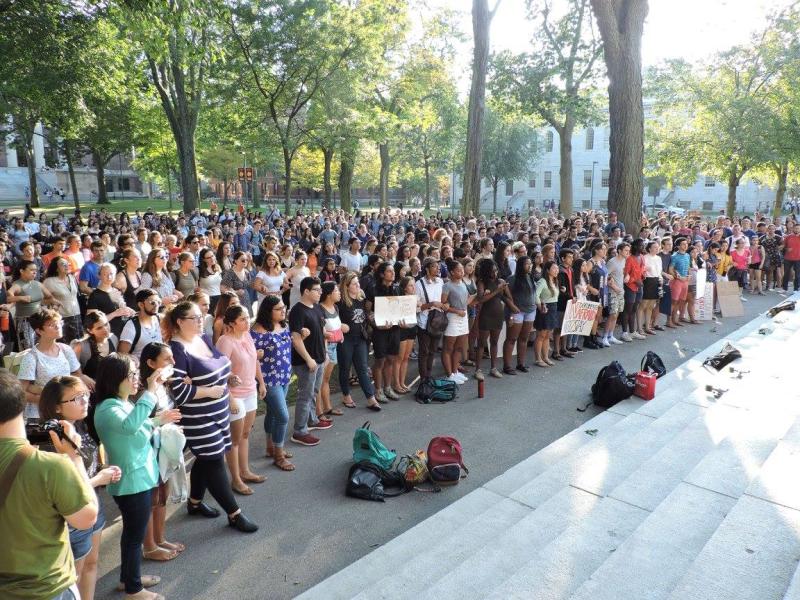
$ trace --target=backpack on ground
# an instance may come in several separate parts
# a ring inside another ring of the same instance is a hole
[[[635,382],[629,378],[621,364],[617,361],[613,361],[608,365],[600,370],[595,383],[591,388],[592,396],[592,402],[596,405],[603,408],[610,408],[619,402],[632,396],[635,390]]]
[[[408,491],[414,490],[428,492],[440,492],[441,488],[434,484],[432,488],[424,488],[420,486],[431,480],[427,462],[427,453],[423,450],[418,450],[412,455],[406,455],[400,458],[397,467],[397,471],[403,474],[405,486]]]
[[[653,351],[648,351],[641,361],[641,371],[649,371],[655,373],[658,379],[659,378],[666,374],[667,370],[661,358]]]
[[[377,434],[370,430],[370,421],[363,424],[360,428],[356,429],[353,440],[353,463],[370,462],[385,470],[390,470],[396,458],[396,454],[393,450],[389,450],[382,442]]]
[[[427,453],[427,465],[432,483],[440,485],[456,485],[462,477],[466,477],[469,472],[463,461],[462,448],[460,443],[456,438],[445,436],[436,436],[429,442]]]
[[[398,496],[411,490],[406,488],[404,477],[402,473],[385,469],[369,461],[361,461],[351,466],[348,475],[348,479],[345,492],[347,496],[367,500],[383,502],[386,497]],[[390,490],[387,488],[395,488]]]
[[[422,378],[415,393],[415,398],[418,403],[427,404],[434,402],[447,402],[455,400],[457,396],[457,384],[453,381],[446,379]]]

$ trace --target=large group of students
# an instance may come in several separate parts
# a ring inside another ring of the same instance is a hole
[[[357,408],[378,412],[411,393],[416,378],[447,378],[459,385],[473,379],[523,376],[533,368],[550,369],[583,353],[635,342],[697,323],[697,279],[737,281],[743,296],[800,286],[800,225],[793,216],[685,217],[661,213],[626,228],[613,213],[585,212],[564,217],[555,212],[468,217],[395,211],[350,214],[335,209],[284,216],[276,209],[259,212],[213,207],[174,217],[149,210],[131,215],[92,210],[88,215],[0,214],[0,325],[9,372],[0,372],[0,534],[0,593],[3,598],[93,599],[105,510],[96,490],[103,487],[122,515],[120,589],[130,598],[151,600],[164,597],[150,590],[160,578],[142,574],[142,560],[171,561],[188,549],[166,536],[166,503],[185,502],[188,514],[213,520],[224,512],[231,528],[248,533],[259,527],[238,508],[237,495],[250,495],[266,477],[250,466],[250,438],[260,400],[265,406],[266,454],[278,470],[294,471],[289,445],[316,446],[337,417]],[[376,325],[375,298],[383,296],[416,296],[417,320]],[[561,335],[565,312],[571,300],[589,300],[600,304],[589,336]],[[292,380],[296,381],[292,423],[287,398]],[[183,449],[195,458],[187,476]],[[433,328],[443,313],[447,327]],[[207,491],[220,509],[205,502]],[[36,434],[37,451],[27,441]]]

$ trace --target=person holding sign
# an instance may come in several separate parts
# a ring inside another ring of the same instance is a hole
[[[387,398],[394,400],[399,400],[399,396],[391,389],[392,376],[395,362],[399,353],[399,330],[398,325],[387,323],[380,326],[376,325],[372,335],[373,346],[375,361],[373,367],[373,374],[376,390],[376,399],[383,404],[388,402]],[[375,273],[374,297],[393,296],[399,296],[398,286],[394,283],[395,273],[394,268],[387,262],[381,262]],[[374,311],[372,320],[374,320]]]

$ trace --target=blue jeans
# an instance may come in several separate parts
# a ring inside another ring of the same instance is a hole
[[[311,372],[307,365],[303,364],[298,366],[292,366],[298,378],[297,395],[295,410],[294,432],[305,435],[309,433],[308,427],[309,421],[315,425],[318,421],[315,410],[316,396],[320,389],[323,377],[324,369],[323,364],[319,364],[314,372]]]
[[[793,279],[794,291],[798,291],[800,288],[800,261],[785,260],[784,264],[783,289],[788,291],[788,287],[791,273],[789,272],[793,270]]]
[[[286,398],[288,391],[288,385],[268,386],[266,398],[267,410],[267,414],[264,421],[264,429],[266,434],[271,438],[272,442],[275,447],[283,447],[288,427],[289,416]]]
[[[338,373],[340,388],[344,396],[351,394],[350,381],[350,372],[351,366],[355,366],[355,370],[362,390],[367,398],[372,398],[375,394],[374,386],[369,376],[368,365],[368,342],[360,336],[351,336],[345,335],[343,340],[338,349]]]
[[[144,540],[146,528],[152,511],[152,489],[133,494],[112,497],[118,506],[122,517],[123,527],[120,540],[121,560],[120,580],[124,585],[126,594],[135,594],[143,589],[141,581],[141,562],[142,558],[141,549]]]

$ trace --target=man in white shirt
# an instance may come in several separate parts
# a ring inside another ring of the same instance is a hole
[[[361,242],[357,237],[354,236],[350,238],[349,249],[341,254],[340,268],[344,269],[344,272],[351,271],[358,273],[360,273],[362,261],[362,257],[360,252]]]
[[[158,316],[161,300],[157,293],[153,289],[145,288],[138,291],[136,295],[136,300],[139,311],[137,315],[127,321],[121,333],[118,351],[122,354],[130,354],[139,359],[145,346],[152,342],[162,342],[160,323]]]

